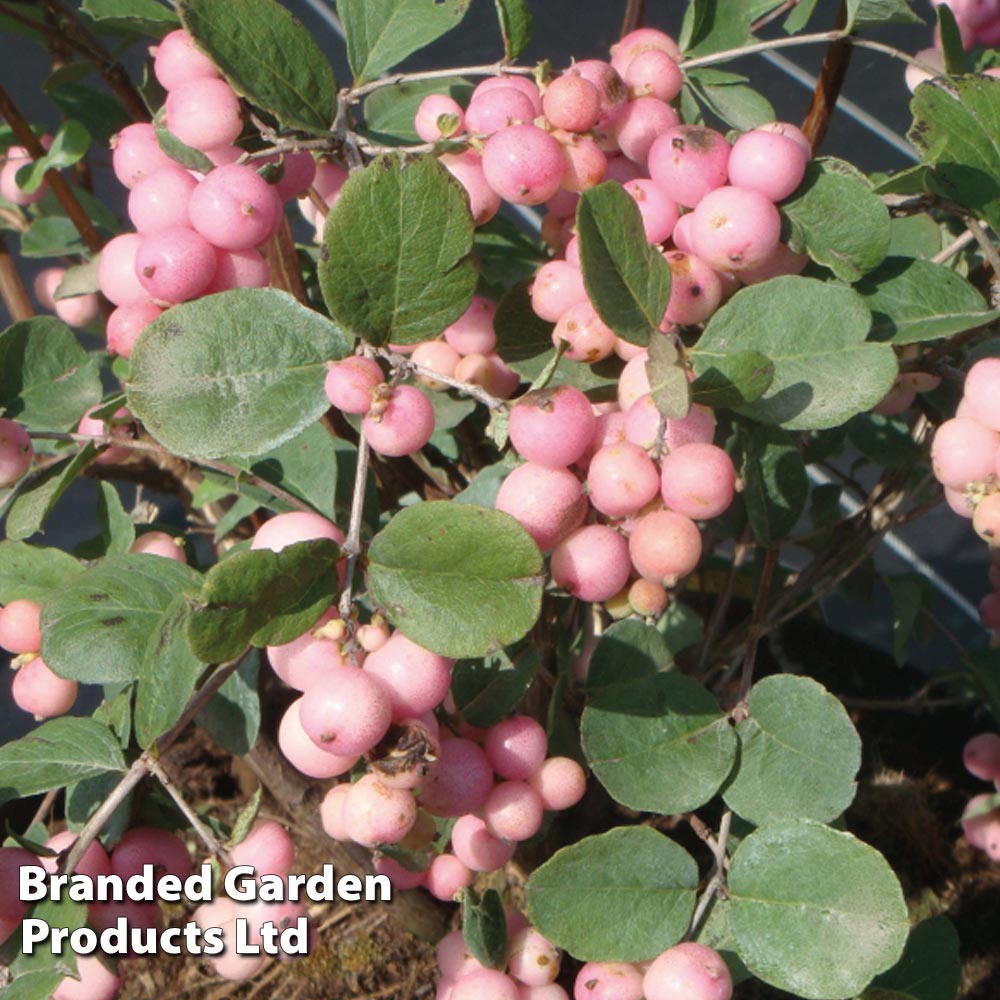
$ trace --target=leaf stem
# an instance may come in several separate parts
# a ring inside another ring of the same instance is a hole
[[[343,91],[344,98],[350,103],[355,103],[361,98],[375,91],[400,84],[425,81],[430,81],[462,76],[500,76],[506,74],[532,76],[535,69],[528,67],[513,66],[502,61],[492,63],[438,70],[421,71],[409,73],[398,73]]]

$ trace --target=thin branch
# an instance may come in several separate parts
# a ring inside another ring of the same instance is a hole
[[[359,438],[350,520],[344,548],[348,558],[345,576],[345,583],[339,604],[340,615],[345,622],[349,621],[353,597],[353,581],[361,551],[361,530],[370,456],[370,449],[363,425]]]
[[[620,37],[624,37],[642,26],[645,19],[646,9],[646,0],[627,0],[626,8],[620,33]]]
[[[802,125],[802,130],[815,154],[821,145],[827,131],[846,77],[852,54],[852,38],[848,36],[830,43],[825,54],[810,106]],[[837,18],[837,29],[844,29],[847,19],[846,1],[841,0]]]
[[[990,238],[986,228],[980,221],[973,216],[965,214],[963,220],[982,250],[989,263],[990,268],[993,272],[995,281],[1000,281],[1000,254]]]
[[[415,375],[456,389],[461,393],[481,402],[492,410],[501,410],[507,407],[507,402],[491,394],[480,386],[440,373],[414,362],[408,357],[398,355],[388,350],[382,349],[378,354],[388,361],[392,367],[394,375]]]
[[[39,823],[44,822],[45,818],[53,807],[61,789],[57,788],[47,792],[31,820],[28,826],[29,829]]]
[[[4,238],[0,234],[0,297],[13,321],[19,321],[29,319],[35,315],[35,310],[12,257],[6,245]]]
[[[714,860],[709,882],[700,897],[691,921],[687,936],[690,940],[695,937],[712,901],[724,890],[726,878],[726,857],[733,813],[727,809],[721,818],[718,839],[710,845],[713,850]]]
[[[715,604],[702,641],[696,674],[703,677],[712,648],[724,624],[735,588],[735,583],[747,555],[752,547],[748,542],[748,530],[736,544],[732,563],[723,590]]]
[[[772,548],[767,550],[756,596],[744,654],[740,688],[737,703],[738,707],[745,707],[753,681],[754,669],[759,641],[763,634],[763,627],[774,573],[778,559],[778,549]]]
[[[967,247],[971,243],[975,240],[975,235],[971,230],[967,229],[951,243],[930,259],[932,263],[943,264]]]
[[[750,30],[751,34],[755,34],[767,25],[778,19],[799,5],[800,0],[786,0],[774,10],[767,14],[763,15],[756,21],[752,24]]]
[[[438,80],[461,76],[486,76],[519,75],[530,76],[534,75],[534,68],[513,66],[500,61],[493,63],[439,70],[422,71],[410,73],[397,73],[365,84],[343,92],[345,98],[351,103],[355,103],[361,98],[375,91],[404,83]]]

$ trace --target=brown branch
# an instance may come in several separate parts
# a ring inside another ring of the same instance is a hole
[[[291,294],[303,305],[309,305],[308,295],[302,277],[294,241],[287,215],[283,215],[281,223],[275,235],[264,247],[266,257],[270,270],[270,279],[272,287],[279,288]]]
[[[778,561],[778,549],[767,549],[751,618],[743,661],[740,687],[737,704],[738,708],[744,711],[753,681],[754,670],[759,640],[765,633],[764,625],[773,577]]]
[[[624,37],[637,29],[643,25],[645,19],[646,9],[646,0],[627,0],[627,3],[620,34],[620,37]]]
[[[802,130],[809,141],[815,155],[825,136],[845,79],[852,53],[852,46],[850,37],[842,37],[830,44],[825,55],[810,108],[803,122]],[[838,13],[837,28],[843,31],[847,18],[846,4],[842,2]]]
[[[35,315],[35,311],[26,289],[2,235],[0,235],[0,297],[13,321],[19,321],[29,319]]]

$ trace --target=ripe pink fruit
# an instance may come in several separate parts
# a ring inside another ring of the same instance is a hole
[[[512,87],[496,87],[482,94],[473,97],[465,113],[465,126],[471,134],[488,137],[501,129],[517,123],[531,123],[535,117],[534,106],[530,98],[520,91]]]
[[[1000,358],[984,358],[974,363],[967,373],[964,385],[964,402],[968,409],[968,415],[982,425],[991,429],[1000,431]]]
[[[333,840],[349,840],[343,818],[343,806],[351,787],[349,781],[333,786],[326,794],[320,806],[320,817],[324,830]]]
[[[299,715],[301,697],[291,704],[283,715],[278,732],[278,745],[286,759],[300,772],[310,777],[318,779],[326,779],[339,776],[349,771],[358,762],[358,755],[339,756],[316,746],[303,729]]]
[[[672,199],[685,207],[694,208],[710,192],[722,187],[726,182],[730,147],[723,135],[712,129],[691,125],[677,125],[658,138],[649,152],[649,168],[652,179]]]
[[[51,671],[40,657],[36,657],[16,670],[12,684],[11,693],[14,704],[39,720],[56,717],[64,714],[72,708],[77,696],[78,686],[76,682],[59,677]]]
[[[984,733],[974,737],[967,742],[963,751],[963,763],[967,771],[976,777],[986,781],[996,781],[1000,776],[1000,735],[993,733]]]
[[[19,206],[25,206],[36,203],[43,198],[49,188],[44,180],[35,191],[30,193],[21,188],[17,181],[17,175],[21,169],[27,166],[32,162],[32,158],[23,147],[10,147],[0,169],[0,195],[9,202]]]
[[[329,669],[306,688],[300,706],[300,717],[304,730],[318,747],[342,756],[366,753],[380,741],[387,731],[392,720],[392,705],[388,693],[379,681],[359,668],[346,666]]]
[[[514,470],[504,481],[497,495],[496,508],[511,515],[525,528],[542,551],[549,551],[583,522],[587,509],[587,502],[578,479],[567,469],[554,469],[528,462]]]
[[[495,786],[483,806],[483,814],[488,830],[494,835],[503,839],[517,842],[529,839],[540,829],[544,812],[543,805],[537,792],[526,783],[519,781],[505,781]]]
[[[968,483],[989,480],[995,475],[995,466],[1000,444],[1000,433],[990,429],[967,417],[956,417],[941,424],[936,431],[931,449],[932,467],[935,475],[944,485],[963,490]]]
[[[610,118],[620,110],[626,101],[628,94],[626,85],[620,75],[610,63],[600,60],[593,59],[578,62],[573,65],[571,71],[591,83],[596,89],[600,98],[601,116],[599,126],[607,125]]]
[[[117,178],[122,185],[130,189],[144,177],[160,168],[175,163],[162,150],[157,140],[154,128],[151,124],[143,122],[128,125],[111,139],[113,169]]]
[[[459,816],[476,811],[482,807],[493,786],[493,770],[485,753],[480,746],[468,739],[456,738],[443,741],[438,759],[431,767],[421,790],[420,805],[434,816]]]
[[[112,851],[111,858],[111,868],[114,873],[126,879],[141,873],[145,864],[154,865],[156,875],[169,874],[183,879],[192,873],[193,867],[187,847],[179,837],[163,829],[147,827],[136,827],[127,831]]]
[[[593,456],[588,471],[587,485],[591,504],[608,518],[619,519],[636,513],[657,495],[660,487],[660,477],[655,465],[643,449],[629,442],[603,447]]]
[[[779,242],[781,231],[780,215],[772,202],[758,191],[729,186],[712,191],[701,200],[693,211],[690,234],[694,252],[716,270],[738,272],[743,269],[758,267],[773,253]]]
[[[564,131],[557,131],[554,135],[561,147],[564,161],[564,169],[561,182],[562,188],[573,194],[585,191],[604,180],[607,168],[607,155],[591,137]]]
[[[492,969],[470,971],[455,982],[449,1000],[519,1000],[518,986],[508,975]]]
[[[531,392],[520,398],[511,410],[509,425],[511,443],[524,458],[550,468],[566,467],[577,461],[587,448],[593,436],[596,421],[589,401],[582,391],[572,386],[562,386],[554,389]]]
[[[611,528],[603,525],[588,525],[577,530],[558,546],[552,554],[551,573],[556,584],[583,601],[602,602],[616,594],[627,582],[631,568],[628,552],[628,544],[623,537]]]
[[[190,198],[198,183],[189,171],[174,162],[160,167],[140,179],[131,189],[128,200],[128,215],[136,230],[143,236],[180,226],[188,226],[188,209]]]
[[[130,552],[149,554],[183,563],[187,562],[182,539],[160,531],[148,531],[138,536],[130,548]]]
[[[574,1000],[643,1000],[643,973],[634,965],[626,963],[590,962],[581,968],[576,978],[574,990]]]
[[[445,341],[439,340],[431,340],[418,344],[412,352],[411,358],[414,363],[426,369],[446,377],[452,377],[461,356],[452,346]],[[439,391],[446,388],[446,384],[424,375],[420,375],[417,380],[432,390]]]
[[[677,207],[652,180],[645,179],[637,179],[628,182],[623,186],[636,203],[640,210],[647,242],[657,244],[665,242],[671,235],[679,216]]]
[[[161,314],[162,310],[150,299],[117,307],[107,319],[106,332],[109,353],[120,355],[126,359],[130,357],[136,340],[144,328]]]
[[[101,292],[116,306],[148,302],[150,296],[140,282],[135,268],[137,252],[143,241],[142,237],[134,232],[112,238],[103,248],[99,256],[98,271],[98,281]]]
[[[455,322],[445,329],[444,334],[445,340],[461,355],[480,354],[487,355],[494,351],[496,346],[496,337],[493,324],[496,308],[495,304],[482,296],[475,296],[466,311]]]
[[[461,930],[456,930],[445,935],[440,941],[437,948],[437,964],[443,976],[453,979],[458,979],[466,973],[483,967],[467,948]]]
[[[177,29],[167,34],[156,47],[153,68],[155,76],[163,88],[168,91],[174,89],[191,80],[219,77],[219,72],[212,61],[197,49],[191,36],[185,30]]]
[[[395,860],[387,856],[376,857],[373,863],[374,873],[388,877],[395,891],[403,891],[416,889],[423,885],[425,872],[416,872],[408,870]]]
[[[280,178],[273,182],[273,187],[281,202],[287,202],[304,195],[317,177],[317,164],[310,152],[302,150],[262,158],[256,161],[257,168],[269,164],[281,164],[282,172]],[[232,163],[242,155],[243,151],[235,146],[235,157],[227,162]],[[216,155],[217,151],[210,153],[210,159]],[[217,166],[226,165],[220,161]]]
[[[785,122],[772,122],[758,126],[756,131],[764,131],[780,135],[793,141],[800,149],[808,161],[813,155],[811,144],[801,129],[793,124]]]
[[[362,670],[378,680],[390,699],[394,721],[419,716],[434,709],[443,701],[449,690],[453,661],[421,647],[397,631],[382,647],[367,657]]]
[[[15,600],[8,603],[0,612],[0,647],[15,655],[19,655],[38,652],[40,648],[40,621],[41,607],[37,603],[27,600]]]
[[[731,150],[728,165],[729,180],[732,185],[758,191],[774,202],[779,202],[790,196],[799,186],[803,178],[808,159],[798,144],[792,139],[774,132],[753,129],[741,136],[734,144]]]
[[[664,32],[651,28],[638,28],[627,34],[611,47],[612,64],[618,72],[624,74],[633,60],[647,51],[656,50],[665,52],[677,61],[681,58],[681,52],[675,40]]]
[[[52,1000],[113,1000],[121,988],[122,980],[116,973],[108,969],[99,958],[80,954],[77,958],[78,979],[68,976],[63,979],[52,994]]]
[[[739,280],[746,284],[757,284],[775,277],[787,275],[798,275],[804,270],[809,261],[808,255],[795,253],[785,244],[779,243],[771,255],[767,258],[756,268],[744,269],[739,272]]]
[[[19,884],[21,867],[40,865],[39,858],[24,848],[18,847],[0,847],[0,882],[7,890],[0,897],[0,924],[10,923],[16,926],[28,914],[29,904],[20,899],[17,891],[12,889]],[[0,939],[3,939],[3,927],[0,925]]]
[[[508,972],[523,985],[539,987],[551,983],[559,973],[561,961],[560,951],[534,928],[526,927],[513,936],[509,945]]]
[[[418,451],[425,446],[433,434],[435,421],[434,408],[427,396],[414,386],[400,385],[394,388],[385,408],[379,415],[365,414],[362,423],[364,433],[372,450],[380,455],[388,457],[401,457]]]
[[[295,850],[292,840],[285,828],[275,821],[266,819],[258,819],[253,825],[248,835],[241,842],[229,850],[234,865],[250,864],[256,867],[257,875],[272,874],[284,877],[289,873],[294,863]]]
[[[175,226],[141,238],[135,259],[135,271],[139,282],[147,295],[156,301],[173,304],[190,300],[200,295],[212,281],[217,263],[216,252],[212,244],[196,232],[184,226]]]
[[[674,586],[678,580],[692,572],[700,560],[702,547],[701,533],[690,518],[669,510],[661,510],[647,514],[640,518],[632,529],[628,544],[632,562],[640,575],[669,587]]]
[[[671,269],[672,275],[671,294],[664,320],[665,324],[692,325],[703,323],[714,314],[722,299],[722,286],[717,272],[697,256],[679,251],[670,251],[664,255]]]
[[[646,1000],[730,1000],[733,992],[733,982],[727,966],[721,956],[711,948],[696,942],[684,942],[669,949],[657,958],[647,970],[643,980],[643,984]]]
[[[435,898],[445,902],[452,902],[459,891],[473,884],[474,874],[453,855],[445,853],[433,859],[424,876],[424,885]],[[481,1000],[474,993],[476,1000]]]
[[[326,538],[340,545],[345,541],[344,533],[334,524],[319,514],[299,511],[276,515],[258,529],[251,544],[251,549],[267,549],[274,552],[280,552],[286,547],[297,542]]]
[[[580,269],[562,260],[552,260],[543,265],[536,274],[531,289],[532,306],[535,313],[544,320],[555,323],[572,307],[588,300]]]
[[[213,277],[203,294],[208,295],[237,288],[255,288],[266,287],[270,282],[270,267],[266,259],[259,250],[252,248],[244,250],[230,251],[216,248],[216,269]]]
[[[683,84],[683,76],[676,60],[664,51],[651,49],[635,57],[629,64],[623,75],[631,95],[638,97],[643,96],[651,96],[665,102],[671,102],[680,94]]]
[[[669,596],[664,588],[660,584],[640,578],[632,583],[628,592],[628,601],[631,608],[634,612],[645,617],[659,618],[669,603]]]
[[[596,87],[578,73],[569,71],[551,82],[543,95],[543,110],[546,117],[555,128],[576,132],[585,132],[597,125],[601,115],[601,99]]]
[[[168,93],[166,101],[166,119],[169,130],[183,142],[201,151],[211,150],[234,143],[242,131],[243,119],[238,96],[224,80],[212,78],[201,78],[184,82]]]
[[[332,611],[324,615],[315,627],[287,644],[267,647],[268,658],[273,670],[282,681],[298,691],[303,691],[311,682],[331,669],[347,665],[349,661],[343,656],[339,642],[322,634],[322,629],[333,617]]]
[[[1000,818],[1000,811],[994,809],[984,812],[979,812],[990,804],[993,794],[984,793],[974,797],[968,802],[962,821],[963,834],[971,846],[981,849],[985,849],[987,842],[993,838],[993,832],[997,825]],[[979,815],[969,815],[975,812]]]
[[[646,366],[648,359],[648,352],[644,351],[627,363],[620,376],[617,393],[619,406],[623,412],[627,412],[639,398],[650,393],[650,386]]]
[[[494,89],[505,88],[514,88],[529,98],[533,106],[535,118],[543,113],[542,98],[538,87],[534,80],[524,76],[512,75],[502,75],[484,79],[476,87],[472,96],[473,100],[485,94]]]
[[[482,153],[482,164],[485,177],[491,188],[503,199],[513,204],[536,205],[545,202],[555,194],[562,181],[564,170],[562,147],[551,135],[533,125],[521,124],[502,129],[488,140]]]
[[[451,832],[451,849],[455,855],[466,867],[475,872],[491,872],[500,870],[510,861],[515,852],[515,845],[499,838],[489,831],[483,819],[471,814],[465,814],[457,820]]]
[[[191,195],[189,206],[190,225],[216,247],[231,250],[244,250],[264,243],[272,236],[281,218],[282,210],[281,200],[275,188],[266,182],[257,171],[248,165],[232,164],[214,169]]]
[[[34,449],[29,434],[20,424],[5,418],[0,418],[0,489],[12,485],[26,473],[34,457]]]
[[[498,723],[489,730],[485,745],[486,753],[494,770],[500,777],[515,781],[525,781],[541,767],[547,752],[547,738],[545,730],[538,722],[528,716],[513,716]]]
[[[527,779],[527,783],[537,792],[545,809],[552,811],[558,811],[570,808],[582,799],[586,789],[586,774],[583,769],[575,760],[565,757],[553,757],[545,760],[538,769]]]
[[[131,419],[131,415],[127,409],[123,407],[117,410],[110,421],[98,419],[91,415],[96,407],[92,407],[85,414],[78,425],[77,432],[82,435],[95,438],[114,437],[127,437],[129,433],[127,424]],[[131,454],[129,448],[113,446],[104,446],[94,461],[101,464],[113,465],[125,461]]]
[[[617,114],[612,123],[613,133],[622,153],[635,163],[645,167],[652,148],[657,139],[679,124],[679,116],[672,106],[654,97],[640,97],[631,101]]]
[[[382,371],[375,359],[358,356],[352,356],[330,365],[325,381],[324,389],[331,405],[345,413],[358,414],[367,413],[372,404],[372,391],[385,380]]]
[[[417,808],[415,799],[408,790],[388,788],[373,774],[366,774],[351,786],[343,805],[343,822],[348,835],[354,842],[372,848],[378,844],[395,844],[404,838],[416,821]]]
[[[465,190],[469,199],[471,215],[476,226],[484,225],[496,215],[500,208],[501,197],[489,184],[484,173],[482,158],[475,150],[470,149],[463,152],[444,154],[439,159],[441,163]]]
[[[690,444],[671,451],[661,460],[662,484],[661,491],[664,502],[672,510],[696,520],[710,519],[721,515],[731,504],[735,493],[736,475],[732,461],[726,452],[712,444]]]
[[[435,142],[445,137],[440,124],[440,118],[447,116],[454,116],[458,123],[448,128],[447,136],[461,134],[465,129],[464,114],[460,105],[452,98],[443,94],[431,94],[424,98],[419,105],[414,122],[415,129],[423,142]]]
[[[600,318],[588,298],[570,308],[561,316],[552,333],[552,345],[557,347],[564,341],[568,346],[564,355],[569,360],[592,364],[604,359],[613,352],[616,340],[615,334]]]
[[[996,547],[997,541],[1000,537],[1000,494],[991,494],[981,499],[976,506],[972,516],[973,527],[977,534],[991,545],[991,547]]]
[[[481,386],[489,392],[501,399],[509,399],[516,391],[520,384],[520,376],[506,365],[497,354],[484,355],[476,353],[464,356],[455,368],[455,377],[462,381]]]

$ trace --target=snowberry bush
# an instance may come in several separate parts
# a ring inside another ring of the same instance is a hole
[[[48,136],[0,89],[0,224],[27,257],[51,259],[29,293],[0,242],[0,293],[15,322],[0,334],[0,644],[13,658],[12,702],[40,724],[0,747],[0,804],[46,793],[36,821],[0,847],[0,987],[18,1000],[112,998],[129,975],[129,958],[25,950],[22,922],[33,914],[60,928],[159,930],[166,920],[158,903],[22,902],[16,889],[20,867],[128,877],[147,864],[184,879],[198,859],[288,881],[305,831],[393,884],[399,921],[444,927],[439,905],[461,901],[461,928],[440,937],[438,1000],[696,1000],[729,1000],[749,978],[804,999],[907,996],[915,964],[952,940],[939,924],[913,926],[900,883],[884,857],[845,826],[861,762],[861,739],[840,700],[810,676],[754,676],[759,640],[848,579],[887,533],[944,501],[994,549],[1000,536],[1000,359],[991,333],[1000,314],[999,79],[1000,6],[993,0],[936,4],[934,45],[913,57],[877,41],[880,25],[929,16],[903,0],[847,0],[840,29],[806,33],[815,2],[691,0],[678,38],[634,23],[608,51],[596,44],[567,66],[519,64],[533,23],[527,0],[500,0],[497,62],[405,74],[395,67],[460,23],[469,3],[337,0],[353,78],[339,83],[318,44],[277,0],[121,0],[0,5],[2,18],[45,47],[59,22],[62,67],[46,87],[65,120]],[[778,117],[746,77],[721,68],[749,50],[827,44],[829,69],[849,46],[876,50],[911,87],[916,166],[873,177],[818,149],[839,88],[825,69],[819,111],[801,128]],[[170,748],[192,724],[251,763],[286,826],[257,816],[258,793],[231,828],[187,800],[171,779]],[[186,917],[232,941],[243,916],[253,941],[304,916],[303,902],[242,903],[218,896]],[[79,476],[99,481],[94,538],[70,553],[44,544],[45,525]],[[967,841],[1000,859],[1000,794],[979,795],[962,818]],[[120,482],[176,493],[188,508],[186,531],[158,523],[148,504],[124,509]],[[106,150],[128,225],[91,194],[85,158]],[[999,718],[992,652],[971,651],[962,682]],[[985,733],[969,742],[964,763],[976,778],[1000,782],[1000,737]],[[267,959],[228,951],[211,959],[221,979],[250,979]],[[901,585],[894,641],[905,651],[921,599]],[[141,87],[114,58],[122,42],[150,52]],[[1000,632],[1000,569],[981,609],[985,632]],[[821,486],[809,474],[850,449],[856,466]],[[541,240],[517,229],[512,205],[539,211]],[[91,717],[74,710],[83,689],[101,696]],[[518,894],[502,899],[500,871],[516,871]],[[281,709],[262,726],[261,691]]]

